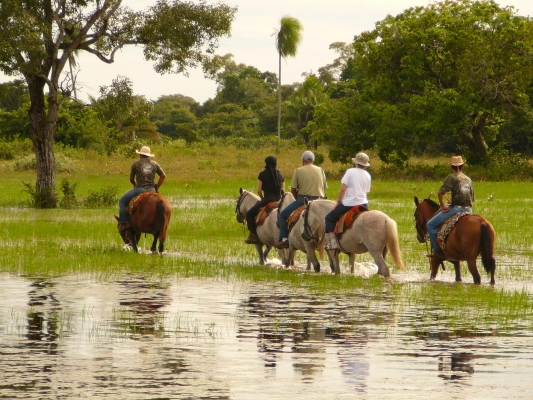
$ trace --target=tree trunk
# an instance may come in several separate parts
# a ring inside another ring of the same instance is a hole
[[[278,136],[277,153],[279,153],[280,149],[280,136],[281,116],[281,108],[282,110],[281,104],[282,100],[281,93],[281,52],[279,52],[279,67],[278,88]]]
[[[58,113],[57,92],[49,94],[48,103],[46,103],[44,92],[45,81],[37,77],[27,80],[31,102],[29,111],[30,129],[34,150],[36,156],[37,172],[35,205],[40,208],[56,208],[56,168],[54,151],[53,146],[53,139]]]
[[[488,150],[485,141],[483,140],[482,133],[483,130],[486,125],[487,117],[490,115],[487,113],[483,113],[479,118],[477,122],[472,124],[470,131],[463,130],[459,132],[462,140],[467,146],[471,154],[470,160],[474,164],[482,163],[487,159],[488,155]]]

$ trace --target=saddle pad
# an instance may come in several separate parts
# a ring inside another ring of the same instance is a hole
[[[445,249],[445,243],[448,236],[451,231],[455,226],[459,220],[463,217],[472,214],[469,212],[464,211],[454,215],[446,220],[443,224],[439,230],[437,234],[437,241],[443,250]]]
[[[256,225],[258,226],[262,225],[268,216],[274,209],[278,208],[278,202],[274,201],[269,203],[265,206],[260,209],[256,217]]]
[[[369,211],[365,207],[357,205],[353,207],[347,212],[342,215],[337,222],[335,226],[334,233],[337,234],[341,234],[345,229],[349,229],[353,224],[358,217],[362,212]]]
[[[289,232],[298,220],[302,212],[305,210],[306,206],[304,204],[293,211],[293,213],[289,216],[288,220]]]
[[[135,197],[130,201],[127,207],[127,213],[132,214],[135,209],[144,199],[150,195],[154,194],[157,192],[150,191],[146,191]]]

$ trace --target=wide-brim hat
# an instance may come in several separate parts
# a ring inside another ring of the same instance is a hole
[[[370,166],[369,160],[369,156],[365,153],[359,152],[361,153],[356,154],[355,158],[352,158],[352,161],[357,165],[361,165],[366,167]]]
[[[465,164],[466,161],[463,161],[462,156],[452,156],[451,158],[450,165],[453,166],[460,166],[464,164]]]
[[[144,155],[150,157],[154,157],[155,155],[156,154],[152,154],[150,148],[147,146],[142,146],[140,150],[136,150],[136,153],[142,155]]]

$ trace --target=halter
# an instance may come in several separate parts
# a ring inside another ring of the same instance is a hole
[[[323,229],[321,233],[316,235],[314,235],[312,230],[308,222],[308,218],[310,207],[312,203],[312,201],[307,204],[307,208],[305,209],[303,213],[304,219],[303,225],[304,229],[303,233],[301,235],[302,239],[306,241],[313,241],[314,244],[317,245],[322,242],[323,239],[325,234],[325,229]]]
[[[236,207],[235,212],[237,221],[240,223],[244,224],[245,220],[245,215],[242,214],[240,210],[240,206],[241,206],[244,199],[248,193],[247,191],[243,191],[240,195],[236,202]]]

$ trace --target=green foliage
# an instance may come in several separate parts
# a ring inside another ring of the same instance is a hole
[[[35,208],[50,209],[56,207],[57,203],[55,196],[51,196],[49,189],[42,190],[38,190],[36,186],[28,182],[22,182],[26,189],[23,189],[23,192],[29,193],[30,198],[28,201],[28,206]]]
[[[23,81],[19,80],[13,80],[15,81],[0,84],[0,108],[8,112],[17,110],[21,108],[24,104],[29,102],[29,98],[27,85]]]
[[[35,154],[29,154],[24,156],[16,158],[11,165],[11,169],[14,171],[37,171],[37,163]],[[56,168],[57,172],[67,172],[71,173],[79,170],[80,168],[76,161],[72,160],[68,157],[60,153],[55,155],[56,163]]]
[[[83,204],[85,208],[105,208],[111,206],[116,205],[118,201],[118,187],[114,186],[103,186],[100,190],[94,191],[90,190],[88,195]]]
[[[75,193],[78,186],[78,182],[72,182],[64,178],[61,182],[61,189],[63,196],[59,203],[59,207],[68,209],[77,208],[78,206],[78,201]]]
[[[9,160],[13,160],[18,156],[25,155],[29,154],[33,152],[33,145],[30,139],[19,139],[18,137],[13,140],[9,140],[0,139],[0,159]]]
[[[295,56],[299,45],[302,39],[302,33],[303,27],[297,19],[287,15],[281,18],[280,23],[280,28],[276,35],[276,48],[280,56],[281,57],[285,58],[289,56]]]

